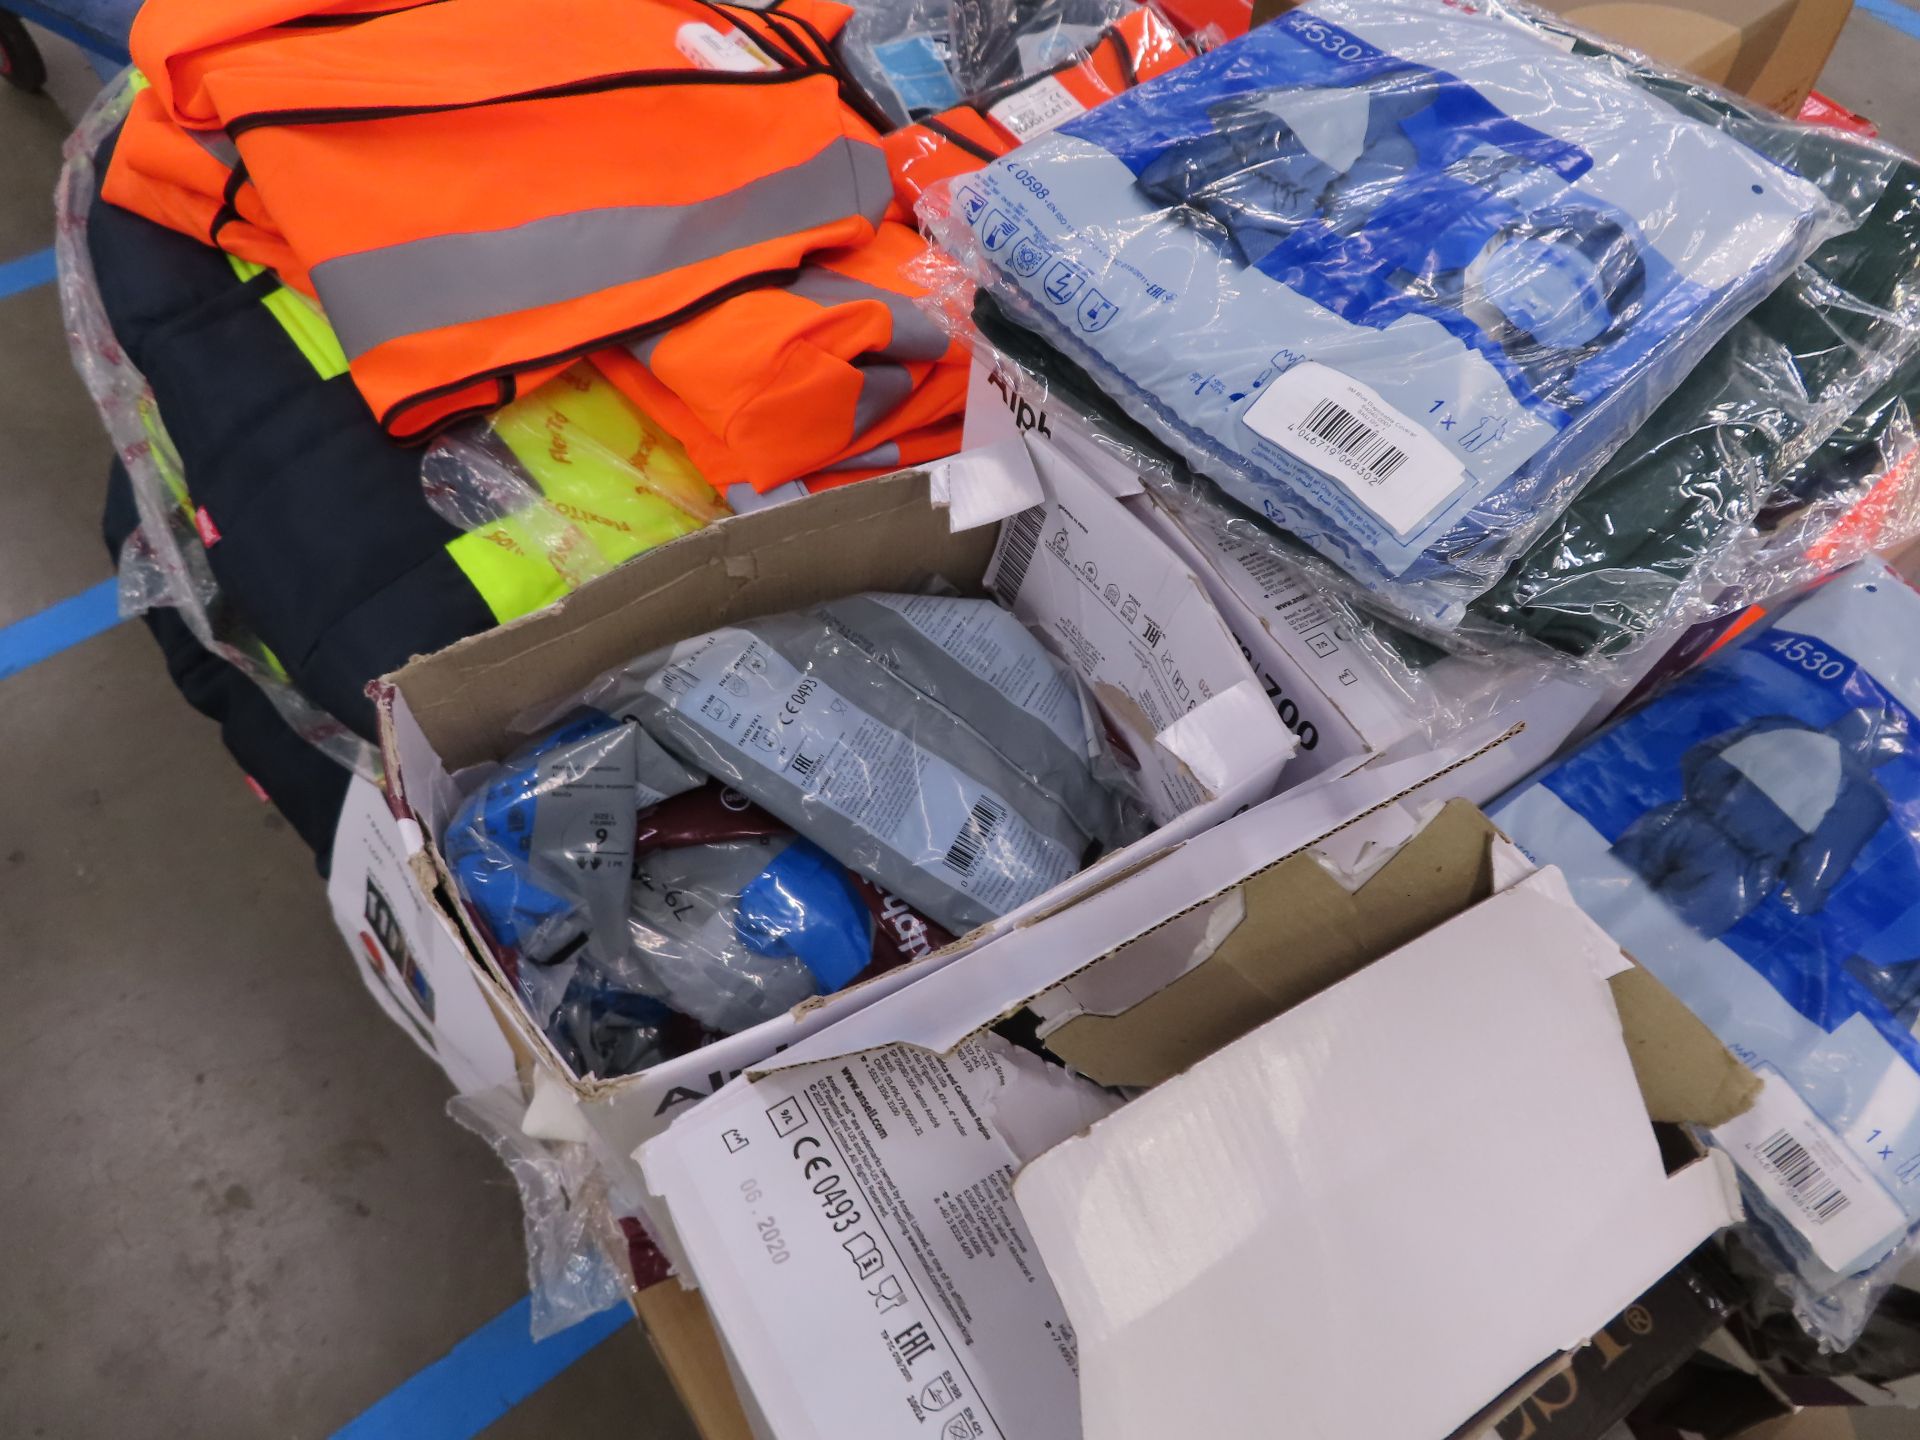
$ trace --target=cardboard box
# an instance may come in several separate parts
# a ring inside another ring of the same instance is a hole
[[[1450,806],[1417,830],[1401,791],[1364,772],[1314,783],[1225,823],[1067,910],[1042,917],[793,1047],[776,1067],[744,1077],[643,1148],[643,1170],[679,1225],[700,1284],[760,1408],[783,1440],[864,1440],[916,1427],[943,1437],[1118,1437],[1286,1432],[1306,1440],[1441,1440],[1553,1355],[1596,1332],[1738,1211],[1729,1169],[1714,1156],[1667,1175],[1648,1119],[1715,1119],[1743,1109],[1757,1082],[1570,902],[1555,871],[1537,872],[1470,807]],[[1038,1044],[1112,1083],[1160,1082],[1127,1104],[987,1031],[1008,1017]],[[1105,971],[1142,996],[1093,1024]]]
[[[668,1278],[636,1292],[632,1304],[653,1347],[702,1440],[753,1440],[754,1434],[734,1382],[727,1358],[700,1296]]]
[[[1670,0],[1663,4],[1642,0],[1541,0],[1544,6],[1574,24],[1630,46],[1676,68],[1697,75],[1788,116],[1796,116],[1817,81],[1851,11],[1853,0]]]
[[[1523,1383],[1459,1433],[1454,1440],[1604,1440],[1661,1383],[1688,1363],[1710,1337],[1720,1330],[1738,1295],[1737,1286],[1710,1247],[1704,1247],[1664,1277],[1588,1339],[1587,1343]]]
[[[493,1003],[498,992],[483,983],[469,962],[463,936],[441,905],[429,897],[409,862],[409,839],[376,786],[356,778],[349,786],[335,834],[327,890],[334,917],[365,985],[386,1014],[440,1066],[458,1093],[471,1093],[515,1082],[518,1063],[508,1027]]]
[[[936,477],[911,471],[726,521],[636,558],[551,608],[408,665],[377,687],[382,743],[393,807],[412,848],[454,894],[435,842],[458,807],[460,770],[504,755],[520,741],[509,722],[531,707],[561,701],[609,667],[720,625],[865,590],[903,590],[934,574],[977,592],[989,567],[1024,619],[1071,619],[1077,633],[1104,638],[1094,691],[1119,706],[1111,716],[1124,731],[1157,708],[1192,704],[1151,736],[1133,734],[1135,755],[1154,749],[1156,792],[1164,801],[1176,791],[1198,802],[1146,839],[1107,857],[1021,909],[937,954],[800,1006],[794,1012],[633,1076],[606,1080],[572,1075],[524,1007],[464,909],[457,906],[468,961],[526,1050],[564,1080],[585,1116],[618,1198],[642,1202],[631,1152],[682,1110],[751,1065],[937,968],[989,936],[1081,895],[1270,793],[1291,743],[1198,585],[1123,510],[1062,458],[1015,450],[954,457]],[[1100,554],[1100,585],[1083,563],[1072,575],[1051,541],[1032,549],[1019,584],[1009,578],[1000,517],[1063,516],[1072,510],[1073,556]],[[1138,587],[1110,605],[1106,581],[1145,576]],[[1137,645],[1113,639],[1114,626],[1134,625]],[[973,528],[954,529],[963,512]]]
[[[1852,0],[1536,0],[1543,8],[1604,38],[1645,53],[1669,66],[1701,77],[1787,116],[1798,116],[1835,45],[1852,9]],[[1255,26],[1295,7],[1299,0],[1253,0],[1249,19]],[[1225,0],[1198,0],[1207,19],[1231,17]],[[1468,10],[1476,8],[1472,0],[1446,0]]]
[[[994,447],[1025,434],[1041,434],[1118,500],[1193,570],[1233,634],[1276,713],[1299,743],[1282,777],[1283,788],[1397,759],[1417,757],[1435,747],[1412,700],[1389,679],[1350,628],[1345,614],[1260,543],[1214,525],[1198,514],[1175,511],[1071,404],[1055,403],[1041,378],[1004,359],[974,358],[964,428],[968,447]],[[1560,676],[1539,676],[1518,699],[1461,732],[1469,751],[1519,727],[1524,734],[1476,769],[1473,786],[1449,792],[1480,802],[1490,801],[1561,748],[1590,732],[1615,710],[1658,657],[1652,654],[1605,686],[1591,687]],[[1435,672],[1462,676],[1461,664],[1442,664]],[[1473,704],[1456,695],[1448,702],[1468,714]]]

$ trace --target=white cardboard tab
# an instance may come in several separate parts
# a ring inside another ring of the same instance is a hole
[[[1303,1440],[1440,1440],[1535,1365],[1603,1325],[1733,1215],[1717,1169],[1705,1162],[1666,1176],[1607,990],[1589,955],[1596,928],[1541,876],[1487,901],[1221,1050],[1036,1160],[1020,1175],[1015,1192],[1079,1338],[1086,1440],[1161,1440],[1172,1434],[1287,1435]],[[1391,1383],[1381,1384],[1380,1356],[1393,1356]]]
[[[707,1202],[673,1212],[682,1237],[704,1257],[699,1275],[711,1301],[725,1299],[728,1337],[754,1375],[757,1399],[785,1440],[879,1440],[904,1434],[1001,1440],[1071,1440],[1076,1386],[1072,1337],[1012,1196],[1013,1175],[1023,1159],[1100,1118],[1118,1101],[990,1035],[943,1057],[904,1044],[785,1072],[715,1138],[694,1178]]]
[[[1031,432],[1059,448],[1114,498],[1125,498],[1142,493],[1141,476],[1110,442],[1098,437],[1073,408],[1051,405],[1043,388],[1035,387],[1011,366],[989,365],[976,356],[971,365],[963,429],[963,448],[986,447]]]
[[[1214,795],[1222,794],[1241,777],[1276,767],[1274,756],[1277,749],[1283,757],[1292,755],[1298,744],[1277,722],[1275,713],[1258,682],[1250,676],[1208,699],[1155,734],[1154,743],[1180,760],[1198,782]]]
[[[1003,521],[1044,502],[1044,489],[1026,448],[1016,437],[976,450],[966,450],[929,466],[931,500],[936,506],[944,504],[949,510],[950,528],[956,533]]]

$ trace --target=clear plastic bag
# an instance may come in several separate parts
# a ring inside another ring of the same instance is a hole
[[[86,229],[97,186],[95,153],[125,116],[136,89],[131,69],[103,88],[65,143],[63,167],[56,188],[56,254],[60,297],[71,355],[129,478],[140,522],[124,544],[119,559],[120,609],[128,617],[162,605],[175,608],[200,645],[236,667],[261,688],[292,730],[339,763],[377,784],[380,772],[378,751],[295,689],[271,651],[230,613],[207,561],[186,476],[147,382],[115,340],[105,312],[87,243]]]
[[[1794,1296],[1777,1282],[1780,1274],[1792,1272],[1779,1255],[1753,1243],[1765,1236],[1730,1236],[1726,1248],[1728,1260],[1746,1292],[1736,1319],[1735,1336],[1766,1373],[1793,1379],[1809,1376],[1853,1380],[1894,1392],[1911,1389],[1912,1378],[1920,1374],[1920,1292],[1876,1272],[1856,1279],[1858,1305],[1867,1312],[1858,1338],[1844,1350],[1823,1349],[1813,1337],[1818,1330],[1794,1312]],[[1913,1242],[1882,1264],[1897,1267],[1914,1259]]]
[[[838,51],[861,86],[896,126],[931,115],[1005,82],[1038,74],[1088,46],[1104,29],[1136,6],[1133,0],[878,0],[857,6],[838,41]]]
[[[629,920],[630,942],[621,974],[636,971],[667,1003],[712,1029],[728,1035],[779,1016],[817,994],[838,991],[868,971],[874,958],[875,920],[849,873],[825,853],[789,833],[664,849],[642,856],[635,865]]]
[[[1711,126],[1656,98],[1621,64],[1573,56],[1503,6],[1472,15],[1432,0],[1316,0],[926,196],[922,221],[1020,319],[1073,359],[1199,472],[1308,545],[1417,624],[1448,631],[1717,340],[1823,240],[1854,225],[1878,199],[1892,165],[1889,153],[1835,158],[1836,174],[1791,174],[1773,137],[1789,123],[1742,108]]]
[[[1145,832],[1139,801],[1104,784],[1104,734],[1083,690],[1016,618],[991,601],[875,592],[714,630],[606,673],[573,702],[638,724],[678,759],[740,792],[840,862],[952,933],[963,933],[1015,908],[1076,873],[1094,854]]]
[[[1920,524],[1912,472],[1898,468],[1906,445],[1907,407],[1920,391],[1920,165],[1892,156],[1893,171],[1877,202],[1856,227],[1818,247],[1785,282],[1737,324],[1471,612],[1467,628],[1496,646],[1518,635],[1577,662],[1604,665],[1698,620],[1807,583],[1874,548],[1901,542]],[[1779,157],[1827,184],[1890,156],[1883,147],[1830,130],[1798,127],[1775,138]],[[1736,117],[1733,105],[1715,92],[1634,63],[1635,80],[1685,112],[1712,123]]]
[[[743,795],[712,783],[649,808],[638,817],[627,951],[606,978],[631,990],[657,996],[711,1030],[729,1034],[776,1017],[805,1000],[920,958],[951,942],[950,934],[813,846]]]
[[[655,996],[628,988],[623,977],[604,972],[595,954],[584,954],[568,968],[565,991],[543,1026],[561,1058],[576,1075],[608,1078],[637,1073],[703,1045],[713,1038]]]
[[[626,1287],[599,1240],[612,1232],[604,1179],[587,1146],[574,1142],[536,1140],[521,1128],[528,1107],[517,1086],[453,1097],[446,1106],[450,1118],[485,1141],[506,1167],[518,1191],[522,1207],[530,1293],[530,1335],[536,1342],[558,1333],[626,1300]]]
[[[444,835],[442,849],[455,883],[532,1014],[575,1074],[609,1077],[632,1073],[780,1015],[807,999],[932,952],[952,939],[945,930],[848,870],[737,793],[722,791],[666,754],[644,730],[592,709],[579,709],[498,766],[461,778],[469,791]]]
[[[1212,487],[1196,480],[1186,466],[1096,386],[1086,372],[1030,332],[1012,323],[990,293],[963,286],[964,294],[939,289],[935,297],[949,309],[948,319],[989,367],[1015,376],[1026,394],[1043,398],[1047,412],[1071,426],[1073,442],[1085,441],[1126,466],[1155,492],[1162,506],[1206,554],[1231,552],[1260,557],[1245,564],[1260,576],[1261,602],[1271,608],[1285,603],[1288,596],[1308,597],[1317,619],[1340,637],[1341,653],[1349,659],[1343,694],[1349,704],[1362,691],[1369,714],[1398,717],[1398,724],[1381,730],[1411,741],[1439,741],[1491,716],[1541,680],[1540,666],[1512,653],[1453,653],[1362,607],[1365,592],[1335,575],[1302,544],[1256,519]],[[969,301],[965,320],[955,319],[950,310]]]
[[[1754,555],[1745,565],[1717,577],[1723,585],[1716,608],[1723,612],[1815,581],[1874,552],[1890,552],[1920,535],[1920,428],[1913,410],[1920,401],[1920,355],[1916,355],[1878,392],[1836,430],[1821,447],[1774,488],[1754,522]]]
[[[1713,1132],[1742,1173],[1757,1253],[1774,1256],[1801,1320],[1833,1349],[1851,1343],[1896,1255],[1920,1228],[1920,1043],[1911,1027],[1920,994],[1920,717],[1919,596],[1880,562],[1868,560],[1827,582],[1500,801],[1490,816],[1538,862],[1559,865],[1577,902],[1767,1082],[1753,1109]]]
[[[502,619],[515,618],[581,585],[623,561],[731,513],[678,443],[584,361],[483,420],[469,422],[435,441],[422,457],[422,482],[428,501],[443,519],[491,546],[489,588]]]
[[[462,895],[481,920],[498,954],[511,963],[522,995],[543,1027],[551,1025],[565,1001],[573,1007],[560,1023],[585,1048],[607,1051],[612,1042],[581,1040],[595,1026],[634,1017],[592,1015],[595,986],[591,973],[581,989],[574,982],[583,965],[598,973],[619,962],[627,943],[625,920],[637,810],[702,783],[701,777],[678,764],[637,728],[587,709],[516,752],[480,782],[460,805],[443,838],[443,853]]]

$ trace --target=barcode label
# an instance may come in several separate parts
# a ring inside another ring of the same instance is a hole
[[[1047,132],[1085,112],[1086,106],[1054,76],[1046,74],[989,108],[988,115],[1015,135],[1018,140],[1025,141]]]
[[[1441,439],[1394,407],[1371,387],[1326,365],[1304,360],[1281,373],[1262,388],[1241,417],[1249,429],[1331,480],[1397,537],[1409,537],[1426,524],[1439,523],[1441,509],[1459,493],[1468,480],[1463,462]],[[1460,434],[1457,420],[1450,434]]]
[[[993,798],[983,795],[976,800],[970,809],[967,819],[943,858],[945,866],[964,877],[970,877],[997,828],[1006,815],[1006,808]]]
[[[1318,437],[1334,452],[1349,459],[1375,483],[1385,482],[1407,461],[1408,454],[1333,399],[1323,399],[1310,412],[1302,428],[1307,433]]]
[[[990,592],[1003,607],[1012,609],[1020,594],[1041,536],[1047,511],[1046,506],[1036,506],[1013,516],[1004,527],[989,586]]]
[[[1713,1136],[1779,1218],[1771,1223],[1790,1225],[1828,1268],[1845,1275],[1878,1258],[1907,1227],[1907,1211],[1875,1174],[1874,1166],[1885,1162],[1873,1152],[1864,1155],[1824,1122],[1777,1071],[1763,1063],[1755,1067],[1765,1084],[1749,1111],[1714,1129]]]
[[[1781,1178],[1804,1210],[1816,1223],[1823,1224],[1846,1209],[1852,1201],[1840,1187],[1829,1180],[1824,1169],[1789,1131],[1783,1128],[1777,1130],[1757,1148],[1758,1158]]]

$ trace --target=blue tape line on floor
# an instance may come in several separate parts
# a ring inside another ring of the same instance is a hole
[[[4,298],[51,281],[56,273],[54,250],[49,247],[9,262],[0,263],[0,298]]]
[[[0,679],[4,679],[111,628],[118,623],[118,582],[110,578],[79,594],[0,629]]]
[[[631,1310],[621,1304],[536,1344],[528,1336],[529,1296],[457,1344],[446,1356],[411,1377],[333,1435],[330,1440],[470,1440],[633,1320]]]
[[[1920,14],[1895,0],[1857,0],[1857,8],[1875,19],[1893,27],[1916,39],[1920,39]]]

